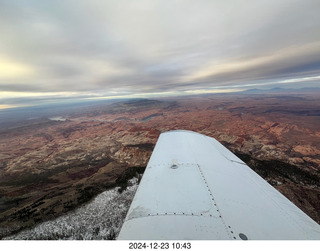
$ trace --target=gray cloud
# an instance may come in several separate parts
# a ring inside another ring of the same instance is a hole
[[[173,1],[149,0],[132,1],[118,0],[101,1],[95,0],[44,1],[0,0],[0,66],[7,70],[0,70],[0,92],[67,92],[114,95],[193,90],[220,87],[230,88],[235,85],[259,82],[266,82],[319,75],[320,37],[319,1],[315,0],[298,1],[292,0],[274,1],[215,1],[201,0],[197,1],[177,0]]]

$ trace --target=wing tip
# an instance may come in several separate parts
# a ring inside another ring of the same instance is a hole
[[[215,139],[216,141],[216,139],[210,136],[205,135],[201,133],[189,130],[179,129],[175,129],[177,130],[171,130],[164,132],[161,133],[162,136],[162,134],[175,133],[187,133],[199,135],[203,137],[207,137],[213,139]]]

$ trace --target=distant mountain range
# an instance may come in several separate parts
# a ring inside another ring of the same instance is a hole
[[[277,88],[267,89],[249,89],[241,92],[239,93],[250,94],[257,94],[274,93],[308,93],[312,92],[312,93],[316,92],[320,92],[320,88],[314,87],[295,89],[291,89],[276,87]]]

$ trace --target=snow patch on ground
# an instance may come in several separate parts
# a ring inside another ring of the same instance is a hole
[[[74,211],[61,216],[54,220],[48,221],[40,224],[31,229],[22,231],[15,235],[10,236],[4,239],[11,240],[72,240],[96,240],[115,239],[119,232],[137,188],[138,186],[138,178],[135,177],[128,182],[128,187],[121,193],[118,192],[118,187],[104,192],[95,197],[90,203],[80,207]]]

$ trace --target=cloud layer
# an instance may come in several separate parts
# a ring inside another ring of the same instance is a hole
[[[308,0],[303,1],[287,0],[279,1],[269,0],[261,1],[179,0],[164,1],[160,0],[110,0],[106,1],[90,0],[46,1],[0,0],[0,99],[4,102],[12,97],[16,99],[20,93],[36,93],[75,95],[110,96],[148,94],[153,93],[179,93],[220,88],[231,88],[264,83],[273,83],[284,84],[286,79],[305,79],[293,83],[303,85],[308,83],[306,79],[320,75],[320,21],[319,16],[320,2]]]

